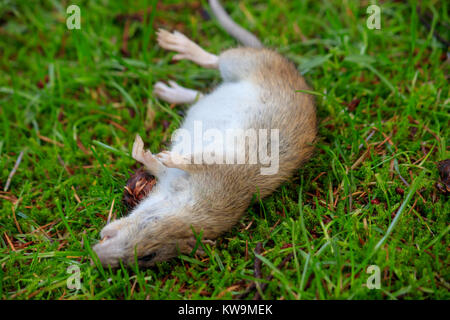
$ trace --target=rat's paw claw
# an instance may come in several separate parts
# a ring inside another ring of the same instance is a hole
[[[162,29],[157,31],[157,41],[160,46],[164,49],[174,51],[180,54],[175,55],[173,59],[176,60],[187,58],[189,55],[197,45],[188,38],[183,34],[177,31],[175,31],[172,33]]]
[[[157,82],[154,86],[154,94],[160,99],[166,101],[170,103],[175,103],[178,101],[176,98],[177,91],[172,88],[161,82]]]
[[[162,151],[156,156],[166,167],[173,168],[177,167],[180,165],[188,163],[188,159],[182,156],[172,152],[168,151]]]
[[[145,161],[145,165],[146,163],[147,165],[158,160],[153,156],[153,154],[148,150],[143,153],[143,157]]]
[[[162,163],[167,167],[173,167],[174,164],[171,159],[171,155],[169,151],[163,151],[159,153],[156,156],[161,162]]]

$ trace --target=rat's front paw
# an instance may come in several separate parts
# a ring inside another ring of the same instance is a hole
[[[183,34],[177,31],[171,33],[163,29],[159,29],[157,32],[157,39],[158,43],[163,49],[171,50],[178,53],[171,59],[176,60],[188,59],[204,67],[209,68],[217,68],[219,59],[217,56],[207,52],[198,45],[188,38]]]
[[[190,163],[190,159],[187,158],[176,153],[169,151],[162,151],[155,156],[167,167],[172,168],[177,168],[179,167]]]
[[[137,134],[132,148],[132,157],[137,161],[143,164],[145,164],[145,156],[144,143],[142,139],[139,134]]]
[[[133,145],[132,152],[132,157],[137,161],[143,164],[153,175],[158,176],[164,171],[164,167],[154,155],[148,150],[144,150],[144,144],[142,138],[137,134]]]
[[[132,156],[134,159],[148,167],[152,167],[153,164],[158,161],[149,150],[144,150],[143,145],[144,147],[144,144],[142,138],[138,135],[136,135],[135,141],[133,145],[132,152]]]
[[[196,101],[201,95],[198,91],[182,87],[173,81],[168,81],[169,86],[162,82],[157,82],[154,86],[154,92],[157,97],[167,102],[172,103],[178,104],[185,103],[191,103]]]
[[[157,40],[159,45],[163,48],[167,50],[171,50],[179,53],[173,57],[173,60],[190,59],[192,54],[197,48],[198,46],[194,43],[191,40],[181,33],[177,31],[171,33],[163,29],[159,29],[157,33]]]

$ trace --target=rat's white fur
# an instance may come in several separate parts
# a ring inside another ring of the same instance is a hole
[[[214,129],[220,130],[224,136],[227,129],[239,129],[246,128],[249,123],[249,117],[260,108],[264,107],[260,100],[259,88],[255,84],[245,80],[235,82],[227,82],[223,83],[212,92],[201,99],[196,103],[192,105],[187,113],[181,129],[185,129],[194,135],[194,129],[195,121],[201,122],[203,130]]]

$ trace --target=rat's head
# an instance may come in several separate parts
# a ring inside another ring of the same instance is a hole
[[[180,219],[170,215],[163,218],[157,218],[147,219],[141,216],[131,215],[110,223],[104,227],[100,234],[102,239],[93,249],[97,254],[103,266],[110,266],[114,268],[119,266],[119,262],[121,259],[124,265],[133,265],[137,259],[139,266],[144,267],[152,266],[155,262],[164,261],[177,256],[179,252],[185,253],[190,252],[191,246],[189,245],[192,234],[189,227],[182,223]]]

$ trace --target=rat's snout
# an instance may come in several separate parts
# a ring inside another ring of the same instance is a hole
[[[127,264],[132,264],[137,260],[140,266],[149,266],[153,264],[155,260],[159,260],[161,256],[158,252],[158,246],[162,242],[158,235],[161,232],[154,232],[155,219],[143,219],[131,215],[112,222],[104,227],[100,234],[101,239],[93,248],[104,267],[109,265],[113,268],[118,267],[121,260],[125,266]]]
[[[93,248],[104,267],[110,266],[114,268],[119,266],[121,260],[124,265],[133,265],[137,260],[138,266],[147,267],[153,266],[155,262],[167,260],[178,255],[178,251],[185,253],[192,251],[192,248],[185,245],[186,241],[191,235],[191,229],[172,216],[157,219],[156,217],[143,215],[139,216],[130,215],[110,223],[104,227],[100,234],[101,239]]]
[[[118,265],[119,257],[115,252],[114,248],[113,247],[110,243],[105,243],[106,240],[101,240],[100,242],[93,247],[93,249],[96,253],[101,263],[106,268],[109,264],[111,267],[115,267]]]
[[[118,266],[120,258],[126,263],[128,257],[127,253],[129,244],[128,238],[129,231],[127,226],[127,222],[123,219],[119,219],[105,226],[101,232],[101,239],[93,248],[101,262],[104,267],[109,266],[114,267]]]

